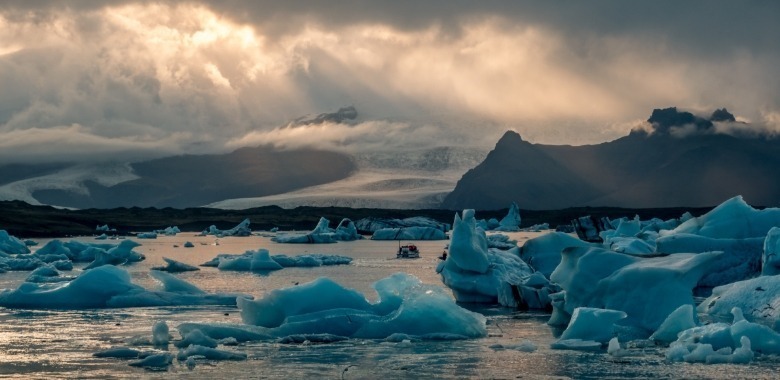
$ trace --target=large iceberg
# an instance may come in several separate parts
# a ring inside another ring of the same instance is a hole
[[[302,334],[328,334],[355,338],[378,339],[386,338],[394,334],[403,334],[425,338],[456,339],[486,337],[485,317],[462,308],[442,288],[423,284],[415,277],[401,272],[373,284],[379,297],[376,303],[369,303],[364,295],[354,290],[345,288],[329,279],[321,278],[309,283],[283,289],[273,290],[264,297],[255,301],[242,299],[238,301],[244,323],[267,328],[267,334],[278,337]]]
[[[485,232],[478,227],[474,214],[474,210],[464,210],[462,218],[457,213],[454,220],[450,248],[450,253],[446,260],[439,263],[437,270],[441,275],[444,284],[451,288],[456,299],[460,302],[497,303],[507,306],[517,306],[521,304],[516,287],[521,285],[532,275],[533,271],[519,256],[519,249],[515,248],[507,251],[488,248]]]
[[[668,316],[682,304],[694,305],[693,290],[700,278],[706,274],[713,263],[721,256],[723,252],[711,252],[696,254],[680,254],[661,257],[645,258],[628,255],[598,248],[568,248],[563,251],[561,263],[551,275],[551,280],[561,286],[565,292],[562,300],[552,303],[556,311],[553,316],[571,315],[577,307],[603,308],[624,311],[628,315],[623,324],[641,328],[649,332],[655,331]]]
[[[362,235],[358,234],[354,223],[349,218],[344,218],[339,224],[335,230],[330,228],[328,219],[322,217],[313,231],[306,234],[280,234],[270,239],[273,241],[279,243],[317,244],[326,243],[334,243],[338,241],[352,241],[362,239]]]
[[[745,202],[741,196],[737,196],[724,202],[707,213],[699,217],[689,219],[671,231],[661,231],[661,236],[683,233],[692,234],[713,238],[722,239],[728,238],[733,239],[760,238],[765,237],[771,228],[780,226],[780,208],[768,208],[761,210],[756,210]]]
[[[447,236],[445,232],[439,229],[431,227],[405,227],[403,228],[388,228],[380,229],[374,232],[371,238],[373,240],[446,240]]]
[[[131,282],[130,274],[126,270],[110,265],[105,265],[93,269],[87,270],[71,281],[55,284],[39,284],[27,282],[21,284],[17,289],[0,291],[0,306],[33,309],[73,309],[96,308],[131,307],[198,305],[236,305],[236,299],[249,296],[233,294],[208,294],[189,283],[165,272],[151,271],[152,276],[162,283],[162,290],[148,290]]]

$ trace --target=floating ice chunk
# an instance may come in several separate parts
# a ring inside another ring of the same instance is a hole
[[[129,363],[130,366],[147,368],[163,370],[172,364],[173,359],[173,355],[168,353],[161,354],[157,354],[149,356],[143,359],[138,361],[134,361]]]
[[[725,285],[714,288],[711,296],[702,302],[699,306],[699,312],[721,317],[729,317],[733,308],[737,307],[746,312],[751,318],[773,320],[780,318],[780,275],[762,276]]]
[[[373,240],[446,240],[447,238],[446,233],[442,230],[430,227],[405,227],[403,228],[387,228],[378,230],[374,232],[371,238]]]
[[[194,244],[192,242],[188,241],[186,241],[183,246],[186,248],[194,248]]]
[[[233,324],[215,324],[193,323],[183,323],[176,328],[183,337],[195,330],[199,330],[208,337],[219,340],[230,339],[234,339],[239,342],[266,340],[273,338],[267,329],[257,326]]]
[[[272,271],[284,268],[271,258],[268,250],[264,249],[259,249],[256,251],[249,251],[244,255],[232,257],[221,257],[219,260],[218,269],[223,270],[260,272],[267,271]]]
[[[568,234],[557,232],[553,232],[527,240],[520,249],[520,258],[533,268],[545,275],[548,279],[552,273],[561,261],[561,253],[565,248],[572,247],[592,247],[593,245],[576,238]]]
[[[157,239],[158,235],[156,232],[145,232],[141,233],[136,234],[136,238],[141,239]]]
[[[622,357],[629,356],[632,354],[627,349],[623,349],[620,344],[618,337],[613,337],[608,344],[607,353],[612,356],[617,357]]]
[[[125,358],[123,359],[138,358],[141,351],[125,347],[112,347],[112,348],[94,353],[93,354],[94,357],[105,358]]]
[[[734,321],[730,329],[732,339],[735,343],[745,337],[749,338],[753,350],[759,352],[766,354],[780,354],[780,333],[776,332],[769,327],[748,321],[743,317],[741,309],[735,308],[731,311],[734,316]]]
[[[26,254],[30,253],[30,250],[25,243],[21,240],[13,236],[9,235],[6,230],[0,230],[0,253],[3,253],[11,255]]]
[[[52,283],[59,282],[70,281],[74,279],[74,277],[61,276],[61,273],[56,269],[54,265],[50,264],[41,266],[30,273],[30,274],[25,281],[35,283]]]
[[[756,210],[745,202],[741,196],[737,196],[724,202],[704,215],[688,220],[673,230],[669,231],[661,231],[662,236],[671,234],[686,233],[715,238],[728,238],[739,239],[765,237],[772,227],[780,226],[780,208],[768,208],[761,210]]]
[[[217,237],[239,236],[242,237],[247,236],[251,236],[251,230],[249,227],[250,223],[250,219],[245,219],[236,226],[228,230],[221,230],[213,225],[201,232],[201,236],[213,235]]]
[[[553,349],[566,350],[589,351],[600,351],[602,347],[602,343],[594,341],[590,341],[578,339],[572,339],[564,340],[562,339],[551,343],[550,347]]]
[[[95,237],[95,240],[107,240],[108,237],[105,233]]]
[[[325,333],[356,338],[379,339],[398,333],[443,339],[448,338],[470,338],[486,336],[485,317],[459,307],[443,289],[422,284],[419,280],[410,275],[399,273],[376,283],[375,288],[379,296],[379,303],[370,304],[363,295],[354,290],[347,289],[327,278],[321,278],[309,283],[289,288],[273,290],[262,299],[256,301],[238,300],[242,318],[245,323],[271,328],[268,333],[278,336]]]
[[[161,290],[165,292],[198,295],[206,294],[207,293],[194,285],[171,274],[164,272],[153,270],[149,272],[153,278],[159,282]]]
[[[669,315],[650,338],[652,340],[668,343],[676,340],[680,332],[695,327],[697,324],[693,306],[689,304],[686,304],[681,306]]]
[[[182,351],[181,349],[177,355],[177,360],[183,361],[187,360],[187,358],[195,356],[201,356],[208,360],[246,360],[248,356],[244,353],[234,352],[196,345],[191,345]]]
[[[346,256],[317,254],[311,254],[307,255],[290,256],[284,255],[275,255],[271,256],[272,260],[282,267],[312,267],[336,265],[347,265],[352,262],[352,258]],[[226,262],[221,269],[225,269],[224,265],[228,265],[231,270],[251,270],[251,266],[252,258],[256,251],[248,251],[243,254],[239,255],[221,254],[200,266],[219,267],[221,262]],[[239,260],[234,262],[226,263],[230,260]],[[268,266],[275,266],[269,263]]]
[[[174,226],[170,227],[170,226],[166,228],[161,230],[157,230],[153,231],[155,233],[159,235],[172,236],[174,236],[182,231],[176,226]]]
[[[163,257],[163,260],[168,264],[164,266],[153,267],[150,269],[174,273],[190,271],[196,271],[200,270],[199,268],[194,266],[177,261],[169,258]]]
[[[712,264],[722,253],[712,252],[697,254],[682,254],[650,258],[640,258],[597,248],[568,248],[563,251],[562,260],[551,276],[551,280],[561,286],[565,292],[563,305],[553,303],[555,308],[562,307],[564,312],[570,314],[578,307],[594,307],[620,310],[627,313],[625,324],[654,332],[668,316],[681,305],[694,303],[692,291],[698,281],[708,270]]]
[[[307,234],[300,235],[296,234],[280,234],[271,238],[272,241],[279,243],[296,243],[311,244],[334,243],[338,241],[352,241],[364,238],[357,233],[357,229],[352,221],[346,218],[341,221],[335,230],[329,228],[329,219],[322,217],[313,231]]]
[[[524,352],[533,352],[537,350],[537,346],[529,340],[526,339],[516,344],[497,344],[490,347],[494,349],[499,349],[514,350]]]
[[[774,227],[769,230],[764,243],[762,259],[762,275],[775,275],[780,274],[780,228]]]
[[[167,346],[169,342],[170,338],[169,329],[165,321],[158,321],[153,325],[152,332],[152,339],[151,341],[154,346]]]
[[[608,342],[614,335],[614,324],[618,321],[626,318],[626,313],[622,311],[614,310],[579,307],[574,310],[571,320],[567,328],[560,336],[561,340],[577,339],[595,341],[602,343]]]
[[[205,347],[216,348],[218,345],[218,341],[205,335],[199,329],[195,329],[188,332],[183,338],[183,339],[174,343],[175,346],[181,348],[185,348],[191,345],[196,345]]]
[[[701,343],[696,343],[687,345],[675,342],[666,353],[667,360],[674,361],[683,361],[691,363],[721,364],[725,363],[738,364],[747,364],[751,362],[754,356],[751,346],[750,338],[745,337],[740,338],[740,346],[732,352],[731,347],[725,347],[715,350],[711,344]]]
[[[356,228],[362,231],[375,232],[380,229],[393,228],[418,227],[428,227],[440,230],[446,232],[450,230],[451,225],[439,222],[433,219],[425,217],[412,217],[404,219],[393,219],[370,217],[366,217],[355,222]]]

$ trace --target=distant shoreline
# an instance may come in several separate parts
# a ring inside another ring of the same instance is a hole
[[[150,231],[176,225],[184,232],[199,232],[213,224],[223,230],[232,227],[249,217],[253,231],[267,230],[276,227],[282,230],[312,230],[321,216],[329,219],[334,225],[344,218],[349,218],[354,221],[367,217],[394,218],[404,218],[416,216],[425,216],[441,222],[452,223],[456,211],[436,209],[414,210],[382,209],[356,209],[340,207],[301,207],[286,210],[276,206],[270,206],[241,210],[229,210],[206,208],[175,209],[171,208],[127,208],[74,210],[60,209],[48,206],[35,206],[19,201],[0,201],[0,229],[5,229],[12,235],[22,238],[89,236],[102,233],[95,230],[98,225],[108,225],[120,235],[129,235],[131,231]],[[569,224],[572,219],[587,215],[612,218],[640,216],[643,220],[655,217],[663,219],[678,218],[686,211],[696,216],[706,213],[713,207],[681,207],[636,209],[611,207],[576,207],[557,210],[521,210],[521,228],[548,222],[552,229],[561,224]],[[508,209],[477,211],[477,219],[502,218]]]

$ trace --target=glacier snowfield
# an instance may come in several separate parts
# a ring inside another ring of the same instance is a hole
[[[368,339],[351,339],[325,344],[283,344],[273,340],[256,341],[218,348],[247,355],[247,360],[231,361],[199,360],[193,369],[189,369],[186,362],[175,360],[167,371],[157,372],[130,366],[127,359],[93,357],[94,353],[114,347],[124,346],[144,351],[152,348],[130,344],[139,337],[150,336],[155,321],[164,320],[170,328],[173,343],[180,339],[176,327],[183,323],[242,323],[238,308],[223,306],[191,306],[66,310],[33,310],[0,308],[0,376],[14,378],[124,378],[134,376],[146,378],[448,378],[649,378],[775,378],[780,368],[780,357],[768,355],[757,356],[750,365],[670,363],[665,356],[666,348],[651,346],[627,347],[628,355],[608,355],[605,350],[591,352],[550,349],[558,332],[546,324],[550,314],[536,312],[521,312],[508,308],[461,305],[487,317],[487,337],[450,341],[391,341]],[[412,260],[395,259],[398,242],[365,240],[318,245],[300,244],[278,244],[270,241],[271,235],[221,238],[195,236],[191,233],[181,233],[176,236],[161,236],[153,240],[139,240],[143,245],[134,249],[146,256],[146,260],[122,267],[130,272],[133,282],[150,290],[158,285],[149,272],[151,267],[164,265],[163,256],[197,267],[222,253],[237,254],[266,247],[272,254],[300,255],[309,254],[345,255],[354,259],[350,265],[287,268],[262,275],[245,272],[222,271],[212,267],[200,267],[200,271],[175,274],[209,293],[247,293],[258,299],[276,289],[287,288],[325,276],[364,294],[374,303],[376,293],[371,284],[395,273],[404,272],[415,276],[425,284],[444,287],[436,270],[438,258],[448,241],[416,241],[423,258]],[[0,288],[16,289],[30,273],[12,271],[0,275]],[[507,234],[521,243],[544,233],[520,232]],[[77,275],[86,264],[76,264],[75,270],[65,275]],[[170,344],[169,351],[174,357],[179,350]],[[84,242],[97,242],[91,237],[83,237]],[[195,247],[183,248],[189,240]],[[38,248],[46,244],[46,239],[39,241]]]

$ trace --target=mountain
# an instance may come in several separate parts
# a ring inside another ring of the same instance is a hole
[[[12,173],[15,181],[0,186],[0,198],[25,200],[31,203],[44,204],[75,208],[152,207],[173,207],[180,208],[198,206],[230,198],[271,195],[347,178],[356,168],[350,155],[312,149],[280,150],[267,146],[250,148],[243,148],[227,154],[215,155],[190,155],[170,157],[130,164],[77,165],[49,166],[34,165],[26,166],[0,167],[0,173]]]
[[[607,206],[640,208],[659,207],[702,207],[715,205],[739,193],[749,202],[756,205],[780,205],[780,178],[777,174],[780,163],[780,140],[759,134],[730,135],[723,132],[728,125],[739,124],[726,109],[717,110],[708,119],[672,108],[654,110],[649,120],[651,131],[637,130],[622,138],[601,144],[580,146],[560,146],[533,144],[523,140],[516,132],[506,132],[483,162],[465,174],[442,203],[442,207],[449,209],[475,208],[480,209],[500,209],[515,201],[522,209],[556,209],[581,206]]]

